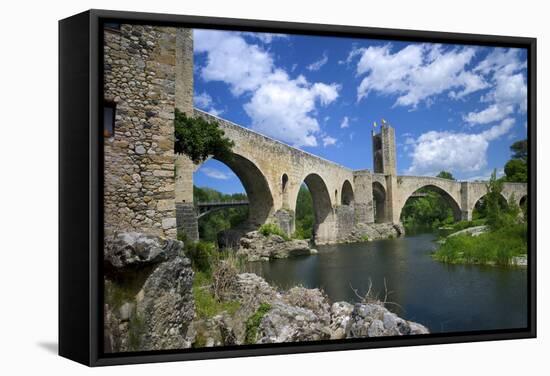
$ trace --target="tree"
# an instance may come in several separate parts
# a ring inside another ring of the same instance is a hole
[[[528,176],[528,165],[527,167],[528,149],[527,140],[521,140],[513,143],[510,147],[512,153],[512,159],[507,162],[504,169],[505,175],[505,180],[509,182],[527,182]]]
[[[313,231],[314,219],[313,202],[311,194],[306,185],[305,184],[300,187],[297,199],[296,208],[296,226],[295,236],[298,238],[302,238],[307,239],[312,237]]]
[[[520,159],[511,159],[505,164],[504,170],[506,177],[505,181],[512,182],[527,182],[528,174],[527,167],[527,163]]]
[[[518,159],[522,160],[526,162],[527,161],[528,153],[528,148],[527,139],[517,141],[512,144],[510,148],[511,149],[513,153],[512,158],[514,159]]]
[[[195,118],[187,116],[176,108],[175,115],[175,144],[174,148],[176,153],[187,155],[194,163],[198,163],[202,162],[211,156],[222,158],[227,158],[231,156],[231,150],[235,143],[223,135],[225,134],[219,127],[218,122],[210,121],[200,117]]]
[[[450,172],[446,171],[442,171],[435,177],[451,180],[456,180]]]

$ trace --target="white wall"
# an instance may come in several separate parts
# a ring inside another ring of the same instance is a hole
[[[542,267],[550,265],[549,241],[541,236],[539,242],[539,340],[529,340],[356,351],[288,356],[278,356],[155,365],[115,367],[110,369],[91,370],[53,355],[51,350],[57,338],[57,20],[92,7],[114,9],[339,24],[491,34],[502,34],[537,37],[539,41],[538,61],[539,145],[550,141],[547,112],[543,105],[550,103],[548,95],[548,58],[550,31],[544,1],[496,1],[491,4],[482,1],[463,0],[454,2],[409,0],[375,1],[341,0],[323,4],[318,0],[309,3],[292,0],[263,1],[225,0],[153,0],[108,0],[60,2],[31,2],[17,0],[2,2],[1,41],[1,87],[2,100],[0,161],[2,174],[0,178],[0,215],[2,221],[0,243],[0,373],[6,375],[36,372],[60,375],[100,374],[133,375],[167,374],[178,375],[237,374],[242,375],[343,374],[402,374],[445,375],[484,374],[515,375],[548,370],[549,302],[550,274]],[[550,190],[547,167],[541,167],[539,178],[539,193]],[[539,166],[550,165],[550,149],[546,146],[538,155]],[[550,209],[548,196],[540,196],[539,211]],[[539,216],[539,229],[549,226],[547,218]]]

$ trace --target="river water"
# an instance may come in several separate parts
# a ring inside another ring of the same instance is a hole
[[[520,328],[527,327],[527,269],[494,267],[474,265],[449,265],[433,260],[430,254],[436,247],[434,234],[420,234],[414,236],[363,243],[320,246],[316,255],[254,263],[250,266],[254,272],[262,276],[269,282],[280,288],[286,289],[298,285],[310,288],[320,287],[325,291],[332,302],[341,301],[355,302],[359,300],[351,287],[363,295],[372,281],[372,288],[383,299],[386,289],[389,293],[387,300],[398,304],[387,305],[388,308],[406,319],[418,322],[428,327],[432,333],[481,330]]]

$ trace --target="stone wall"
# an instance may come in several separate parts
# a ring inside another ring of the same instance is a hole
[[[176,231],[173,124],[175,101],[175,64],[176,28],[122,24],[119,30],[105,30],[104,89],[105,100],[116,103],[116,117],[113,137],[104,137],[104,221],[106,233],[124,230],[133,230],[162,236],[175,237]]]

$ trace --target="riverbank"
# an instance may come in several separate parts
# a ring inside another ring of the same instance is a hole
[[[470,227],[450,234],[443,239],[439,241],[439,248],[434,252],[433,257],[438,261],[454,264],[474,264],[504,266],[518,266],[523,267],[527,266],[527,243],[526,239],[527,229],[526,224],[522,223],[518,223],[494,230],[487,225]]]
[[[104,340],[106,352],[137,351],[250,344],[257,344],[335,339],[428,334],[428,329],[420,324],[403,319],[387,309],[382,302],[367,294],[362,302],[354,304],[343,301],[332,302],[321,289],[296,286],[281,290],[254,273],[242,272],[240,259],[229,254],[210,253],[210,249],[195,249],[193,245],[184,248],[183,243],[137,233],[120,233],[106,239],[104,258],[105,273]]]

